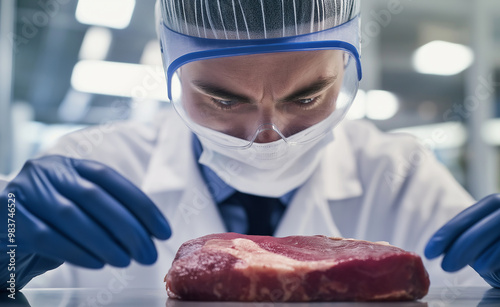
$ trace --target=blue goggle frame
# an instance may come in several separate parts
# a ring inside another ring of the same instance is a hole
[[[168,98],[172,101],[172,78],[176,71],[182,66],[191,62],[208,59],[225,57],[247,55],[269,53],[316,50],[330,50],[334,49],[347,51],[356,61],[356,65],[358,76],[358,80],[362,80],[362,72],[359,49],[360,45],[359,28],[359,15],[350,21],[342,25],[329,29],[313,33],[289,37],[266,39],[251,39],[233,40],[201,38],[189,36],[172,31],[161,22],[160,33],[159,32],[163,62],[167,83]]]

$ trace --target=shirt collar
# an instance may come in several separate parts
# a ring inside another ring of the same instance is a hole
[[[236,189],[227,184],[213,171],[205,165],[198,163],[198,166],[201,173],[203,179],[207,185],[212,196],[214,200],[218,205],[235,193]],[[203,151],[201,143],[195,134],[193,134],[192,141],[192,145],[194,154],[196,161],[198,161]],[[290,203],[296,190],[293,190],[284,195],[279,198],[282,204],[286,206]]]

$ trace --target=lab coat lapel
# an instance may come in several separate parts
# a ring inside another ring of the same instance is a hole
[[[359,175],[356,152],[354,151],[345,126],[347,124],[344,120],[334,131],[334,140],[326,149],[323,164],[323,174],[322,183],[317,183],[323,186],[323,192],[326,198],[330,201],[338,201],[359,196],[363,194],[363,187]]]
[[[202,178],[195,160],[192,148],[192,134],[176,114],[169,113],[163,121],[168,123],[162,125],[159,134],[156,149],[152,154],[147,175],[143,183],[142,188],[152,199],[166,216],[172,228],[172,236],[166,243],[175,252],[181,244],[188,240],[208,234],[224,232],[225,228],[216,206],[212,199],[207,187]],[[173,133],[172,129],[179,129]]]
[[[300,187],[291,203],[277,229],[275,236],[281,237],[291,235],[315,235],[320,234],[330,236],[342,236],[334,221],[330,208],[332,202],[359,196],[363,193],[362,186],[358,174],[355,156],[342,123],[334,131],[334,141],[327,146],[323,154],[323,158],[318,168],[302,187]]]

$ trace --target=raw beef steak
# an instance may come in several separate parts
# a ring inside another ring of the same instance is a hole
[[[322,236],[293,236],[281,238],[224,233],[210,235],[185,242],[178,251],[171,268],[165,278],[168,295],[174,299],[205,301],[270,301],[274,302],[293,301],[359,301],[412,300],[421,298],[426,295],[429,287],[429,278],[419,256],[388,244],[349,239],[333,238]]]

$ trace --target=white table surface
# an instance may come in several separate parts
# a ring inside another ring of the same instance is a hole
[[[1,293],[0,306],[27,306],[36,307],[41,306],[60,307],[64,306],[75,307],[121,306],[128,307],[136,306],[145,307],[156,306],[167,307],[269,307],[273,306],[282,307],[346,306],[350,307],[359,306],[389,306],[393,307],[400,306],[424,306],[433,307],[456,306],[500,306],[500,289],[482,288],[431,288],[428,295],[419,301],[407,302],[373,302],[369,303],[355,302],[323,303],[272,303],[200,302],[187,302],[168,299],[165,289],[140,289],[126,290],[120,293],[113,293],[99,289],[26,289],[17,293],[15,300],[7,298],[5,293]]]

